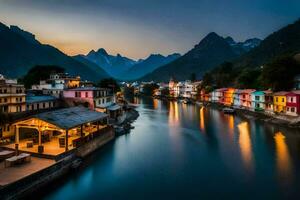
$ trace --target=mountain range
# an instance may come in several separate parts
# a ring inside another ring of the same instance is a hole
[[[256,38],[237,43],[231,37],[225,38],[220,36],[214,32],[211,32],[205,37],[192,49],[184,55],[170,63],[163,66],[144,76],[139,80],[148,81],[167,81],[172,77],[179,80],[183,80],[190,79],[192,74],[196,74],[196,78],[201,78],[204,73],[212,68],[217,66],[225,61],[229,61],[234,59],[244,54],[253,48],[254,48],[260,44],[260,40]]]
[[[164,56],[159,54],[153,54],[144,59],[134,60],[123,56],[119,54],[115,55],[110,55],[102,48],[96,51],[91,51],[86,55],[68,56],[52,46],[43,44],[36,40],[34,34],[25,31],[16,26],[6,26],[0,22],[0,73],[10,77],[20,77],[27,73],[32,66],[39,65],[57,65],[66,69],[66,71],[73,75],[79,75],[84,79],[95,81],[104,78],[112,76],[120,80],[161,81],[167,81],[172,77],[178,80],[190,79],[194,73],[199,80],[206,71],[214,69],[224,62],[228,61],[232,62],[234,67],[258,67],[266,63],[279,56],[286,54],[295,54],[300,52],[300,19],[295,22],[271,34],[263,40],[255,38],[249,39],[242,42],[236,42],[230,37],[223,37],[214,32],[210,33],[189,51],[181,57],[179,54],[172,54],[168,56]]]
[[[38,65],[56,65],[65,68],[68,73],[72,75],[80,75],[84,79],[95,81],[109,76],[106,72],[94,66],[89,66],[82,63],[72,58],[63,53],[59,50],[52,46],[43,44],[36,40],[34,35],[28,32],[24,31],[17,26],[13,26],[9,27],[1,23],[0,24],[0,42],[1,46],[0,51],[0,73],[5,75],[9,77],[16,78],[20,77],[26,74],[33,66]]]
[[[95,64],[102,69],[103,69],[111,76],[120,80],[134,80],[139,78],[154,70],[159,67],[168,63],[180,57],[180,54],[176,53],[166,56],[159,54],[152,54],[145,59],[140,59],[136,61],[118,54],[116,56],[108,54],[106,50],[102,48],[96,51],[92,50],[86,55],[78,55],[74,57],[76,59],[81,58],[82,62],[84,59]]]

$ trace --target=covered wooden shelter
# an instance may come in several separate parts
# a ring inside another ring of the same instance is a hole
[[[32,117],[14,123],[15,127],[15,144],[23,151],[27,151],[37,153],[42,153],[56,155],[60,153],[67,152],[70,148],[74,148],[87,141],[103,131],[107,127],[108,115],[104,113],[93,111],[83,107],[73,107],[42,113],[31,116]],[[25,138],[20,138],[20,128],[31,129],[35,129],[38,134],[36,137],[30,135]]]

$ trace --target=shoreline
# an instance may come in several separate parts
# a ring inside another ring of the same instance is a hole
[[[299,117],[295,117],[279,115],[266,113],[249,110],[238,108],[234,108],[236,112],[236,114],[243,117],[247,119],[253,119],[268,123],[274,124],[282,126],[289,128],[296,129],[300,128],[300,119]],[[209,105],[206,105],[206,107],[210,107],[215,108],[221,111],[222,111],[222,109],[227,107],[229,106],[226,106],[214,103],[210,103]]]
[[[52,165],[38,171],[32,173],[26,176],[6,185],[0,187],[0,199],[17,199],[30,196],[30,194],[40,189],[45,187],[50,184],[53,183],[60,178],[69,174],[73,170],[75,170],[84,164],[85,160],[91,155],[97,151],[101,149],[101,147],[112,141],[117,137],[124,134],[117,134],[114,128],[112,130],[101,137],[81,147],[80,147],[70,154],[59,160],[58,160]],[[133,108],[129,108],[126,111],[126,120],[120,125],[129,130],[132,128],[131,125],[139,116],[139,113]]]
[[[259,120],[264,122],[278,125],[283,126],[289,128],[296,129],[300,128],[300,116],[291,116],[269,113],[254,111],[246,109],[238,108],[234,108],[237,114],[248,119],[254,119]],[[210,102],[203,102],[192,100],[191,99],[191,104],[196,105],[197,103],[198,102],[202,104],[201,106],[215,108],[221,111],[222,111],[223,108],[229,107],[231,106],[226,106],[221,104]],[[177,101],[181,99],[183,98],[177,98],[173,97],[173,98],[166,97],[162,97],[154,96],[156,97],[151,97],[153,98],[165,101]]]

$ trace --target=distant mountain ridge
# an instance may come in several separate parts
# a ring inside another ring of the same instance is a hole
[[[234,61],[234,67],[259,67],[264,64],[271,61],[277,57],[288,54],[294,55],[300,52],[300,18],[297,21],[282,28],[266,37],[263,41],[261,41],[260,45],[255,48],[251,50]]]
[[[101,48],[96,51],[92,50],[86,55],[80,55],[76,56],[77,60],[80,57],[89,61],[95,64],[105,71],[110,75],[115,78],[121,80],[135,80],[154,70],[159,67],[169,63],[174,60],[180,57],[180,54],[176,53],[166,56],[159,54],[152,54],[145,59],[140,59],[136,61],[118,54],[116,56],[108,54],[104,48]]]
[[[36,40],[33,34],[23,30],[16,26],[9,27],[1,23],[0,24],[0,42],[1,46],[0,51],[0,73],[13,78],[17,78],[22,76],[26,74],[33,66],[38,65],[56,65],[65,68],[68,73],[72,75],[80,75],[84,79],[95,81],[109,76],[103,71],[96,69],[79,62],[63,53],[57,49],[49,45],[45,45]]]
[[[220,64],[225,61],[232,60],[236,58],[240,55],[230,44],[227,40],[215,33],[211,32],[205,37],[192,49],[184,55],[170,63],[158,68],[151,73],[144,76],[139,80],[151,81],[149,80],[160,81],[166,81],[170,79],[170,77],[180,80],[190,79],[192,74],[196,74],[196,77],[199,78],[207,71]]]
[[[167,56],[164,56],[160,54],[152,54],[147,58],[143,60],[140,59],[137,64],[136,64],[121,74],[118,78],[124,80],[135,80],[151,72],[159,67],[169,63],[180,57],[181,55],[177,53],[172,54]]]
[[[253,49],[254,48],[260,45],[260,44],[262,40],[257,38],[254,38],[248,39],[243,42],[235,42],[233,38],[229,36],[230,37],[226,37],[225,39],[228,43],[233,49],[234,51],[237,55],[241,55],[246,53]]]
[[[115,57],[114,55],[109,55],[104,48],[101,48],[96,51],[92,50],[86,55],[79,55],[90,61],[94,63],[103,69],[110,75],[114,77],[117,77],[122,73],[137,63],[138,62],[134,60],[123,56],[119,54],[118,53]]]

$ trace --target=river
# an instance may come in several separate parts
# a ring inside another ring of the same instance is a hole
[[[188,105],[175,102],[167,102],[149,98],[133,100],[141,105],[137,108],[141,116],[132,124],[136,127],[128,134],[119,137],[88,158],[81,169],[46,187],[40,197],[50,200],[73,199],[201,199],[299,199],[300,193],[300,132],[251,119],[244,119],[238,116],[226,115],[214,108],[202,108],[195,105]]]

